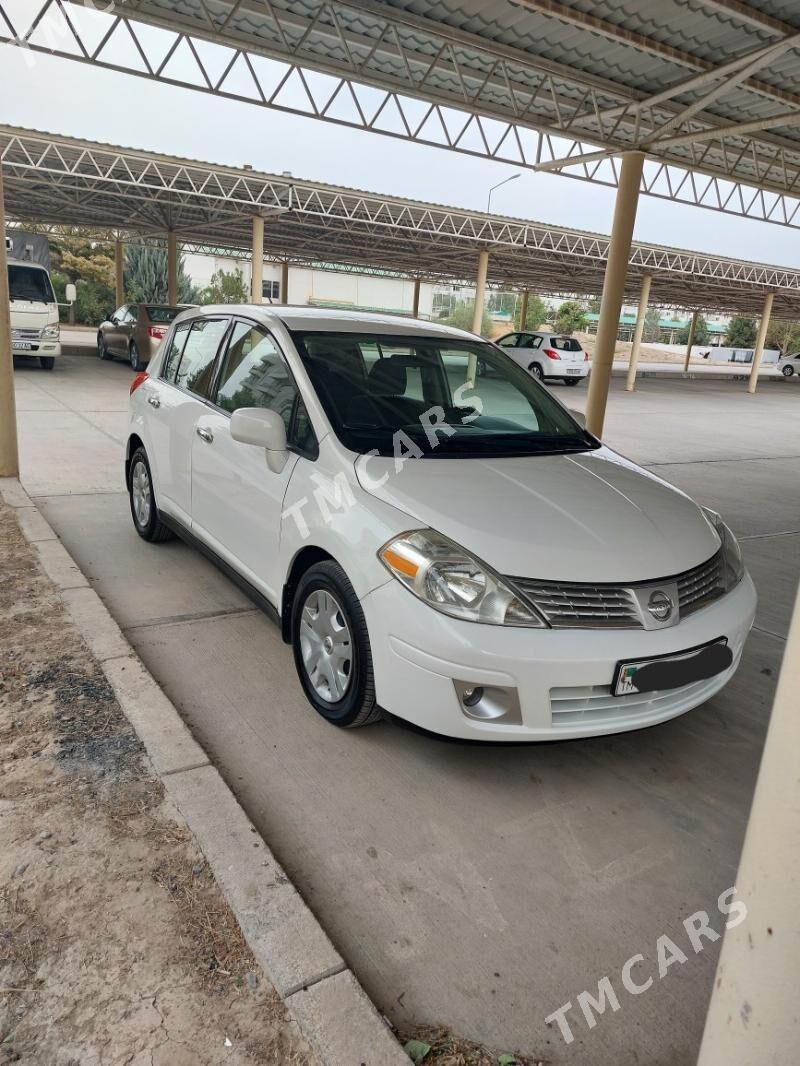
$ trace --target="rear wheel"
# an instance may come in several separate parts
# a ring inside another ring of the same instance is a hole
[[[791,365],[787,365],[782,368],[782,373],[785,378],[790,378],[794,373],[794,369]]]
[[[130,462],[128,477],[128,485],[131,513],[137,533],[144,539],[151,542],[160,542],[172,539],[174,534],[161,520],[155,497],[149,463],[144,448],[138,447],[134,453]]]
[[[98,333],[97,344],[98,357],[105,360],[113,359],[113,355],[109,351],[106,345],[104,337],[102,333]]]
[[[292,640],[296,669],[305,694],[314,708],[326,721],[341,727],[355,728],[378,721],[383,715],[376,702],[371,652],[366,622],[361,605],[345,572],[331,559],[313,565],[300,579],[292,604]]]
[[[48,371],[54,369],[55,358],[51,356],[40,356],[39,360],[41,368]]]
[[[529,366],[529,371],[537,380],[542,381],[544,378],[543,370],[540,364],[536,362],[532,362]]]
[[[140,372],[145,369],[145,365],[141,360],[136,343],[132,341],[129,350],[129,359],[131,367],[135,372]]]
[[[576,386],[581,383],[582,378],[577,377],[564,378],[564,384],[571,386]]]

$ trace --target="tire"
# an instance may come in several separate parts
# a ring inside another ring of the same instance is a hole
[[[782,368],[781,372],[784,377],[788,379],[794,375],[794,369],[791,365],[787,365]]]
[[[541,365],[536,362],[532,362],[529,366],[529,372],[539,381],[544,381],[544,374]]]
[[[144,448],[139,447],[135,451],[130,461],[128,473],[128,489],[131,514],[136,531],[142,539],[152,543],[168,541],[174,538],[174,534],[161,520],[155,497],[149,463]],[[139,492],[145,492],[149,497],[149,507],[145,508],[142,504]]]
[[[52,371],[54,367],[55,361],[55,357],[49,356],[40,356],[39,360],[41,368],[48,371]]]
[[[374,723],[382,718],[383,713],[376,703],[374,678],[369,636],[361,605],[344,570],[334,560],[326,560],[315,564],[301,576],[292,603],[291,633],[296,669],[305,694],[312,706],[327,721],[342,728],[355,728]],[[330,654],[337,636],[346,657],[349,652],[349,659]],[[314,627],[315,614],[319,618],[318,629]],[[325,695],[338,696],[330,700]],[[337,660],[342,666],[337,670]]]
[[[142,362],[139,354],[137,345],[133,342],[132,342],[129,349],[129,360],[132,370],[138,373],[145,369],[146,364]]]
[[[579,385],[583,379],[577,377],[564,378],[564,384],[573,387]]]
[[[100,359],[107,360],[113,359],[112,353],[108,350],[102,333],[98,333],[97,343],[98,355]]]

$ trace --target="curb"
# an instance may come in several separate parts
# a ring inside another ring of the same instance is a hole
[[[192,736],[176,709],[147,670],[100,599],[16,478],[0,478],[0,496],[14,511],[25,540],[36,550],[41,566],[55,584],[72,619],[103,670],[122,709],[146,749],[154,771],[193,834],[255,958],[279,994],[322,1066],[408,1066],[409,1060],[380,1015],[207,756]]]

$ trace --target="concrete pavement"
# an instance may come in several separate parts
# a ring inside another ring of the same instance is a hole
[[[463,1035],[498,1047],[538,1053],[557,1063],[691,1063],[696,1053],[717,956],[714,947],[691,957],[641,997],[623,996],[619,1013],[608,1012],[590,1032],[578,1014],[575,1042],[567,1047],[543,1018],[640,953],[652,971],[657,937],[666,932],[687,950],[680,920],[701,908],[716,916],[716,897],[732,884],[800,564],[798,393],[790,384],[770,386],[751,398],[734,383],[644,380],[635,394],[623,394],[616,381],[605,432],[608,442],[723,512],[739,534],[761,595],[756,626],[737,677],[723,693],[690,715],[650,731],[613,738],[538,746],[491,748],[440,742],[388,723],[355,733],[339,732],[315,717],[299,691],[290,654],[271,623],[207,561],[180,543],[148,546],[133,533],[123,490],[121,460],[130,369],[123,364],[66,358],[52,374],[21,366],[17,370],[23,482],[199,740],[378,1006],[395,1022],[444,1022]],[[582,388],[557,392],[576,408],[586,399]]]

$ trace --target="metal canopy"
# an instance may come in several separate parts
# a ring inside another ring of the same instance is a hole
[[[615,185],[619,174],[615,153],[641,148],[648,156],[642,190],[655,196],[800,228],[800,10],[794,0],[691,0],[315,0],[132,0],[99,12],[97,4],[63,0],[0,0],[0,41],[264,106],[532,168],[557,169],[576,178]]]
[[[137,241],[163,240],[167,230],[173,229],[188,250],[250,256],[253,215],[265,216],[267,259],[329,265],[447,281],[474,279],[479,249],[490,249],[489,282],[551,295],[574,293],[593,295],[602,291],[609,239],[605,236],[523,220],[473,212],[242,169],[219,166],[63,137],[0,126],[0,148],[8,216],[19,223],[80,226],[95,235]],[[639,242],[633,246],[627,296],[636,299],[643,274],[653,274],[652,301],[663,305],[760,314],[765,291],[775,291],[776,313],[800,315],[800,271],[710,256]]]

